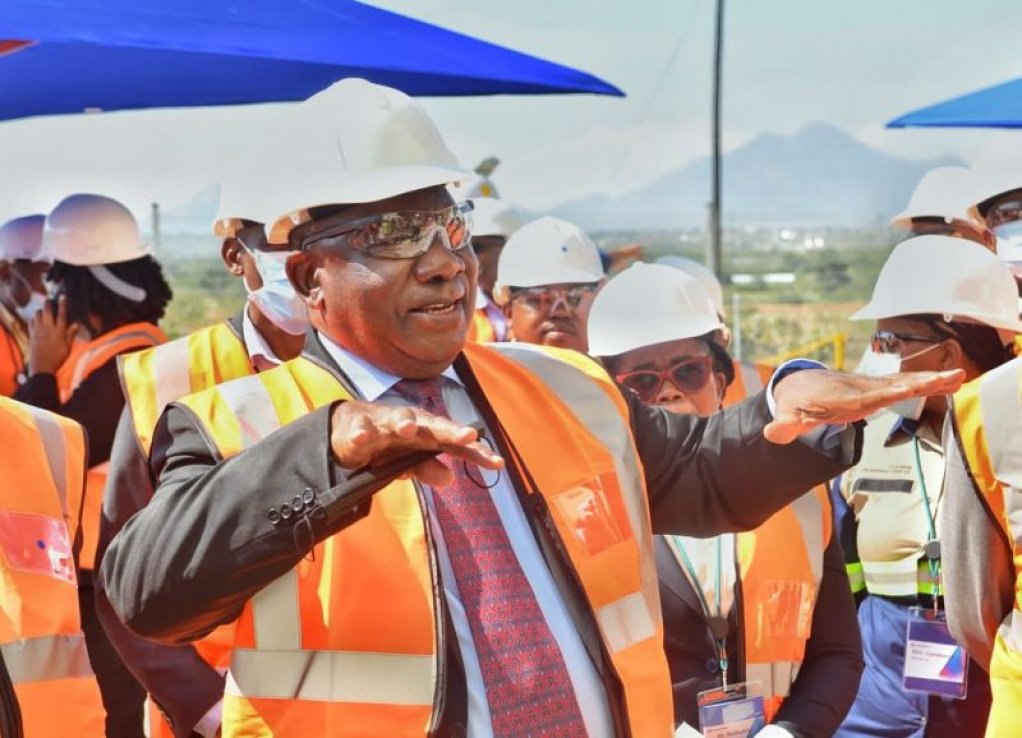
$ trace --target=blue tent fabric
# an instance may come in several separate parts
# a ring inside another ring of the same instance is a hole
[[[102,110],[242,104],[303,99],[343,77],[358,76],[420,96],[506,94],[590,93],[621,96],[621,90],[591,75],[407,17],[349,0],[3,0],[0,21],[0,119]]]
[[[887,123],[887,128],[923,127],[1022,128],[1022,78],[1014,80],[970,93],[908,113]]]

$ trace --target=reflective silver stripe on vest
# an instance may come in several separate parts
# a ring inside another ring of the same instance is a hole
[[[431,655],[406,655],[345,651],[270,651],[241,648],[234,650],[225,688],[226,694],[247,699],[272,699],[419,706],[432,706],[435,662]]]
[[[901,560],[892,562],[879,562],[861,561],[863,577],[867,591],[872,594],[891,597],[915,597],[919,594],[932,594],[934,588],[927,562],[921,558],[921,554],[914,554]]]
[[[123,334],[95,346],[80,357],[72,377],[71,392],[75,391],[85,379],[84,373],[93,356],[102,351],[106,350],[110,347],[122,343],[132,342],[136,339],[145,339],[151,347],[159,343],[150,333],[143,331],[135,331]],[[130,350],[141,350],[141,346]]]
[[[798,676],[799,664],[792,662],[785,662],[780,661],[762,664],[747,664],[745,676],[747,682],[757,681],[761,682],[766,697],[786,697],[790,691],[790,687]]]
[[[293,568],[255,595],[252,600],[255,643],[257,648],[282,651],[291,650],[296,651],[302,649],[301,628],[301,614],[298,589],[299,585],[297,571]]]
[[[89,677],[93,675],[88,656],[84,636],[79,633],[71,635],[57,635],[26,639],[4,644],[0,648],[5,663],[15,684],[22,684],[71,678]]]
[[[58,420],[48,412],[32,406],[26,405],[26,409],[30,412],[37,428],[44,450],[50,475],[56,488],[61,509],[65,522],[70,525],[70,512],[68,498],[67,459],[67,452],[64,433]]]
[[[168,404],[192,393],[190,374],[190,336],[186,336],[153,348],[153,366],[155,398],[155,419],[159,417]]]
[[[242,446],[247,449],[280,428],[281,424],[266,385],[256,376],[250,376],[218,385],[217,390],[226,403],[232,408],[240,426]]]
[[[638,464],[629,426],[622,417],[611,398],[591,378],[572,366],[556,359],[529,344],[493,344],[491,348],[513,360],[541,378],[609,452],[613,460],[632,530],[641,553],[642,598],[632,594],[598,609],[596,615],[609,648],[615,652],[654,636],[661,619],[657,579],[652,548],[652,537],[643,476]]]
[[[744,362],[739,362],[738,367],[742,377],[745,389],[746,397],[750,397],[764,389],[762,379],[754,365]]]

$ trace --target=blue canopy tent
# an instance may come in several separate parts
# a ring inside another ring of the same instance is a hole
[[[887,128],[924,127],[989,128],[1022,128],[1022,78],[1021,78],[947,100],[906,114],[887,123]]]
[[[421,96],[587,93],[622,96],[621,90],[591,75],[384,10],[348,0],[3,0],[0,10],[0,119],[106,110],[224,105],[301,100],[345,76],[359,76]]]

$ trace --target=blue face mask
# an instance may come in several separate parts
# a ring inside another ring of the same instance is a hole
[[[305,303],[292,287],[285,272],[285,263],[292,251],[268,252],[257,249],[250,249],[245,245],[246,250],[254,257],[256,269],[262,280],[262,285],[259,289],[251,290],[245,285],[249,301],[279,329],[291,335],[304,335],[309,325],[309,321]]]

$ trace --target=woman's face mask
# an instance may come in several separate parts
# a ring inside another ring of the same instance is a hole
[[[895,353],[878,353],[869,348],[858,369],[859,373],[869,376],[888,376],[901,373],[903,363],[937,348],[941,344],[937,343],[929,346],[906,357],[902,357]],[[918,420],[922,414],[926,403],[927,397],[919,397],[896,403],[890,406],[889,410],[905,418],[912,420]]]

